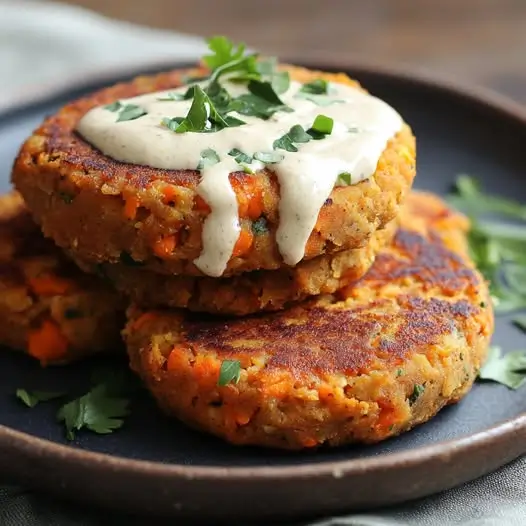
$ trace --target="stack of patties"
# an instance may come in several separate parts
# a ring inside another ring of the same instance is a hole
[[[259,60],[220,38],[211,40],[212,55],[204,58],[208,69],[170,72],[118,85],[70,104],[45,122],[22,147],[12,178],[41,229],[86,272],[97,275],[132,300],[124,333],[132,365],[163,409],[190,424],[237,443],[296,448],[380,440],[403,431],[433,416],[442,406],[458,400],[470,388],[483,359],[492,327],[491,310],[479,307],[488,300],[487,287],[468,259],[465,238],[468,223],[432,195],[408,194],[415,174],[415,141],[410,129],[392,107],[368,94],[346,75],[317,72]]]

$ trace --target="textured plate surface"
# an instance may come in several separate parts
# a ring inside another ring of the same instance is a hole
[[[81,434],[72,447],[66,447],[62,429],[53,421],[57,405],[47,404],[26,411],[13,397],[17,387],[48,388],[66,387],[79,392],[87,385],[91,370],[105,361],[100,359],[62,369],[42,370],[28,358],[2,352],[0,363],[0,470],[28,484],[69,496],[130,511],[217,519],[307,516],[385,505],[430,494],[480,476],[526,452],[526,395],[498,385],[478,384],[461,404],[443,410],[435,419],[405,435],[375,446],[344,448],[299,454],[228,446],[218,440],[193,432],[161,415],[146,394],[139,393],[133,403],[133,413],[123,430],[108,436]],[[416,187],[445,194],[457,173],[464,172],[478,177],[488,189],[526,201],[523,160],[526,142],[526,112],[519,107],[488,95],[478,95],[437,82],[387,70],[357,66],[329,68],[317,65],[321,69],[347,70],[369,90],[394,105],[413,127],[418,139],[418,173]],[[0,190],[7,190],[11,162],[21,142],[42,118],[69,100],[99,86],[94,86],[0,116]],[[526,338],[504,318],[498,320],[494,342],[509,350],[526,347]]]

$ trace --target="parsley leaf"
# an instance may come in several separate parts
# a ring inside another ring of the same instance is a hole
[[[202,170],[203,168],[217,164],[220,160],[219,156],[215,150],[209,148],[201,151],[201,155],[199,163],[197,167],[198,170]]]
[[[41,402],[45,402],[63,397],[66,394],[62,392],[40,391],[37,390],[33,391],[28,391],[22,388],[16,389],[16,397],[24,403],[27,407],[32,408],[39,404]]]
[[[224,360],[221,365],[218,382],[218,386],[225,386],[231,383],[237,384],[240,378],[241,366],[240,362],[237,360]]]
[[[125,121],[134,120],[143,116],[147,114],[147,112],[139,106],[131,104],[123,106],[120,112],[116,122],[121,122]]]
[[[304,83],[299,92],[305,93],[319,95],[328,93],[328,89],[329,85],[328,81],[320,78],[308,83]]]
[[[212,54],[204,56],[203,60],[207,67],[214,70],[228,63],[239,59],[243,57],[245,50],[245,45],[241,43],[236,46],[229,39],[224,36],[215,36],[207,39],[207,43]]]
[[[234,157],[236,162],[240,164],[243,163],[251,164],[253,159],[252,158],[252,157],[246,154],[240,150],[236,148],[234,148],[228,152],[228,155]]]
[[[274,149],[282,149],[291,152],[297,152],[298,150],[294,143],[305,143],[309,142],[312,138],[303,128],[301,125],[293,125],[290,129],[286,134],[279,138],[274,141],[273,146]]]
[[[515,325],[521,330],[524,332],[526,332],[526,315],[522,315],[514,318],[513,321],[514,325]]]
[[[107,110],[112,112],[116,112],[120,110],[121,110],[122,106],[123,106],[121,102],[120,101],[116,101],[112,103],[105,106],[103,107]]]
[[[478,377],[483,380],[490,380],[504,385],[511,389],[517,389],[522,386],[526,379],[526,351],[516,351],[510,352],[503,356],[500,347],[495,346],[490,348],[488,359],[485,364],[481,369]]]
[[[278,163],[284,159],[284,155],[277,152],[256,152],[254,155],[254,159],[266,164],[273,164]]]
[[[348,172],[343,172],[338,175],[338,179],[337,181],[338,183],[342,183],[344,185],[350,185],[352,184],[351,179],[352,181],[352,177],[350,173]]]
[[[111,395],[106,384],[99,384],[91,389],[88,393],[64,405],[57,413],[57,421],[64,422],[66,429],[66,435],[69,441],[75,439],[75,432],[85,428],[99,434],[107,434],[121,427],[124,423],[123,418],[129,414],[128,406],[129,400]]]

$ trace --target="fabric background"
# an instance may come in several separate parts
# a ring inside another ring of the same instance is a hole
[[[93,75],[99,77],[116,75],[132,66],[140,67],[154,62],[191,60],[201,55],[205,47],[200,38],[149,29],[107,19],[83,9],[46,2],[30,2],[23,0],[0,0],[0,68],[2,80],[0,84],[0,110],[41,96],[47,92],[60,88],[57,79],[64,79],[69,83],[80,84]],[[321,520],[300,524],[312,526],[388,526],[395,525],[442,526],[465,525],[469,526],[526,525],[526,458],[522,458],[486,477],[436,496],[376,512]],[[45,496],[13,486],[0,476],[0,526],[71,526],[163,524],[148,519],[119,516],[103,510],[87,509],[81,506],[52,500]]]

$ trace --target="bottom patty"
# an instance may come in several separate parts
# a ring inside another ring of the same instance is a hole
[[[398,221],[393,221],[383,229],[378,230],[364,247],[321,256],[313,259],[300,262],[296,267],[285,267],[275,270],[263,270],[250,272],[226,278],[217,278],[186,276],[171,276],[137,268],[135,263],[131,258],[119,264],[103,263],[96,266],[87,264],[75,258],[80,267],[91,272],[103,273],[117,288],[128,295],[132,301],[145,308],[166,307],[175,307],[186,308],[192,311],[241,316],[263,311],[275,311],[311,296],[332,293],[362,277],[371,266],[377,253],[393,239]]]
[[[390,246],[382,251],[365,277],[334,295],[325,295],[280,312],[237,319],[198,316],[182,311],[128,309],[129,321],[124,332],[132,367],[142,378],[162,409],[192,426],[214,434],[230,442],[291,449],[359,442],[373,443],[401,433],[433,417],[444,405],[457,402],[469,391],[484,360],[493,327],[493,315],[487,286],[467,255],[466,238],[467,220],[451,210],[434,195],[413,193],[401,218],[401,226]]]
[[[39,229],[34,223],[19,194],[14,192],[0,197],[0,320],[0,344],[26,352],[40,361],[43,365],[69,362],[88,355],[122,348],[120,331],[124,323],[125,304],[118,294],[96,277],[82,274],[76,266],[67,260],[53,243],[43,237]]]

